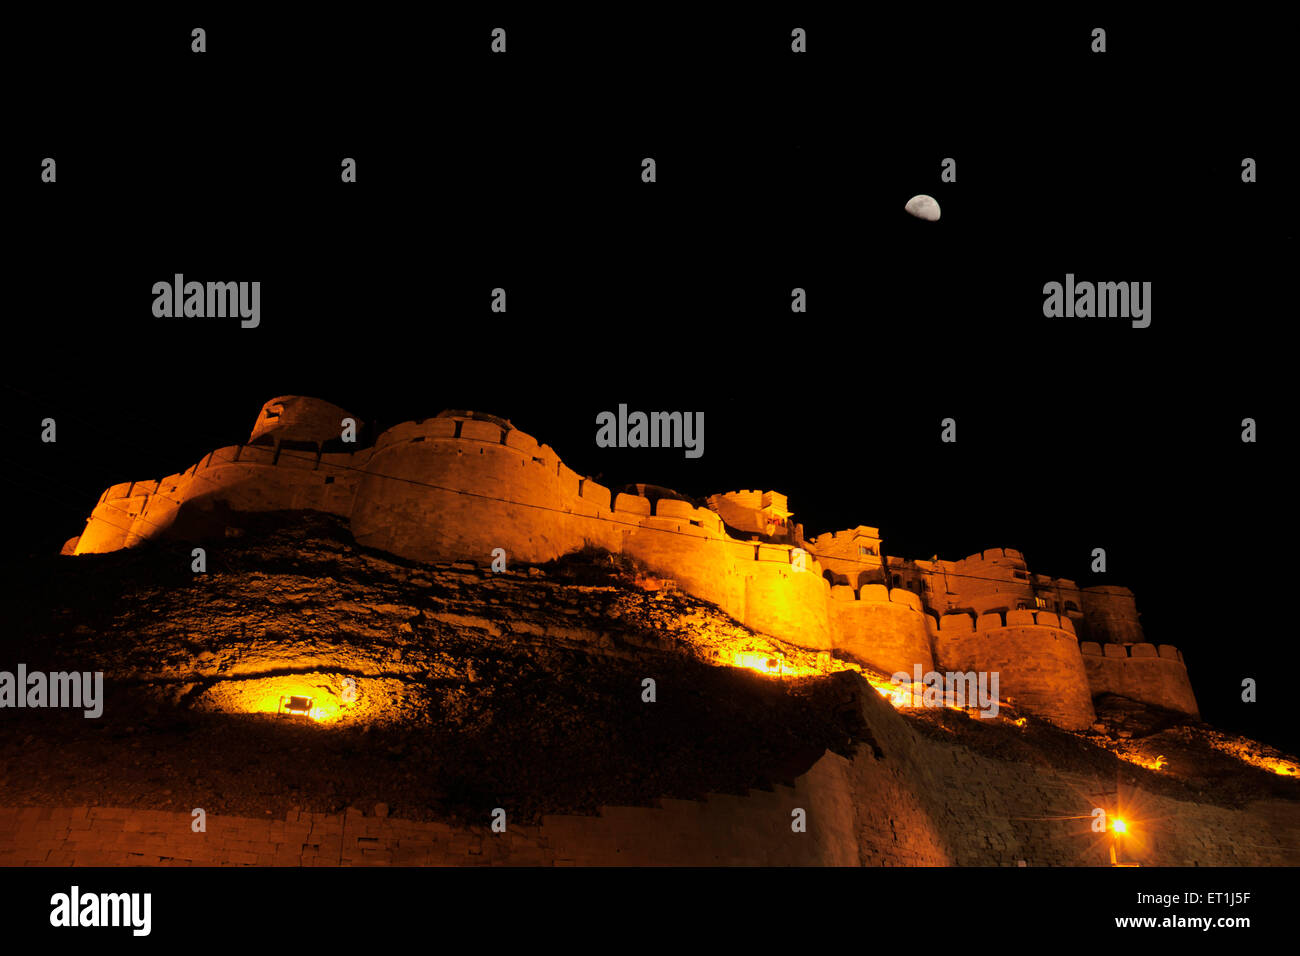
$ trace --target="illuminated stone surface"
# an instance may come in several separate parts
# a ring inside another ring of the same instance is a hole
[[[76,544],[63,549],[80,555],[113,551],[155,538],[221,534],[242,513],[311,508],[347,519],[358,543],[421,562],[486,561],[495,549],[504,548],[512,562],[544,562],[592,545],[628,555],[755,630],[813,650],[837,650],[887,672],[931,667],[1001,671],[1001,692],[1066,728],[1081,729],[1093,722],[1091,696],[1123,683],[1132,694],[1147,695],[1147,684],[1085,667],[1077,645],[1080,630],[1095,640],[1143,641],[1131,592],[1115,587],[1080,589],[1074,582],[1030,573],[1020,552],[995,548],[958,561],[883,559],[877,530],[864,526],[807,540],[778,491],[735,491],[711,497],[706,508],[653,492],[612,495],[610,489],[568,469],[553,450],[496,417],[461,411],[391,427],[356,451],[327,451],[346,410],[316,399],[282,395],[263,406],[248,444],[218,449],[184,472],[155,481],[118,484],[105,491]],[[1151,691],[1150,703],[1196,713],[1190,683],[1180,660]],[[942,616],[961,613],[982,617],[977,636],[939,627]],[[852,588],[853,600],[830,597],[836,585]]]

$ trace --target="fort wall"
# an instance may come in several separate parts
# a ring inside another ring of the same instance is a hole
[[[1088,684],[1093,695],[1114,694],[1197,717],[1199,712],[1181,651],[1170,645],[1153,645],[1148,643],[1120,644],[1102,644],[1086,641],[1080,647]]]
[[[975,620],[966,614],[943,615],[935,640],[937,670],[999,672],[999,696],[1016,707],[1040,715],[1066,729],[1084,729],[1096,720],[1079,645],[1069,620],[1047,611],[1016,610],[1003,613],[989,612]]]
[[[777,636],[803,647],[828,651],[833,647],[828,616],[828,596],[829,586],[810,560],[802,572],[791,567],[788,549],[761,547],[759,559],[745,564],[746,607],[743,622],[753,629]]]
[[[106,490],[76,545],[77,554],[116,550],[169,532],[181,535],[218,532],[233,512],[312,508],[349,518],[358,543],[422,561],[490,560],[495,549],[504,548],[510,562],[541,563],[592,545],[639,558],[654,572],[675,578],[688,592],[714,602],[750,627],[807,648],[831,648],[826,584],[818,561],[806,555],[803,571],[793,565],[793,546],[737,541],[728,536],[717,513],[676,500],[619,494],[568,469],[553,450],[521,432],[488,421],[441,417],[388,428],[371,448],[349,455],[286,447],[284,442],[217,448],[184,474],[153,482],[122,483]]]
[[[1019,551],[994,548],[955,562],[882,560],[878,530],[864,526],[818,537],[800,559],[793,544],[732,538],[719,513],[681,500],[617,493],[569,469],[554,450],[499,419],[460,412],[393,426],[357,453],[325,451],[346,412],[328,403],[286,396],[264,405],[249,444],[218,448],[186,471],[159,480],[116,484],[103,493],[80,536],[64,546],[77,554],[111,551],[168,533],[187,538],[221,533],[237,512],[312,509],[348,518],[357,543],[423,562],[488,561],[502,547],[509,562],[542,563],[590,545],[629,555],[696,596],[714,603],[751,628],[805,648],[841,651],[887,673],[914,669],[999,670],[1002,692],[1024,707],[1072,728],[1091,723],[1094,686],[1129,687],[1142,667],[1120,672],[1106,662],[1096,663],[1088,683],[1070,617],[1018,609],[1034,606],[1035,587]],[[1111,638],[1141,632],[1131,591],[1105,586],[1082,592],[1083,613]],[[786,515],[784,496],[744,490],[713,498],[734,509],[771,505]],[[1190,689],[1173,674],[1157,697],[1186,707]],[[873,583],[886,577],[907,581],[916,591]],[[980,620],[942,612],[956,607],[976,611]]]
[[[104,807],[0,809],[0,865],[75,866],[183,865],[206,866],[540,866],[696,865],[855,866],[859,861],[847,760],[829,753],[793,785],[742,794],[712,794],[698,801],[665,799],[652,806],[604,806],[596,816],[545,815],[540,825],[510,825],[504,834],[484,827],[368,816],[355,809],[342,814],[292,812],[278,820],[209,815],[205,833],[192,832],[190,813]],[[806,811],[807,832],[795,833],[789,824],[795,807]]]
[[[77,542],[74,554],[101,553],[134,546],[143,541],[169,534],[185,537],[220,531],[230,512],[311,509],[349,517],[361,471],[370,454],[369,450],[354,455],[243,445],[216,449],[183,473],[156,480],[116,484],[105,491]]]
[[[1081,590],[1075,582],[1068,579],[1054,578],[1047,575],[1030,574],[1036,595],[1043,597],[1049,604],[1048,610],[1052,610],[1064,617],[1068,617],[1077,624],[1082,618],[1082,597]],[[1083,632],[1078,632],[1081,638]]]
[[[301,396],[280,396],[267,401],[260,410],[250,437],[250,443],[271,444],[282,441],[298,441],[324,444],[340,437],[343,419],[351,418],[359,428],[363,423],[340,407],[316,398]]]
[[[1144,643],[1145,639],[1139,619],[1133,594],[1128,588],[1117,586],[1100,586],[1082,589],[1081,594],[1083,615],[1088,639],[1103,643],[1129,644]]]
[[[852,529],[821,535],[807,543],[807,547],[834,579],[832,585],[847,585],[856,590],[867,584],[885,584],[885,578],[880,550],[881,546],[878,529],[865,526],[859,526]]]
[[[934,669],[931,641],[932,619],[920,610],[920,600],[915,594],[898,589],[889,590],[882,585],[868,583],[855,594],[851,587],[839,586],[833,589],[830,602],[831,628],[836,649],[846,652],[857,660],[889,674],[900,672],[913,673],[915,665],[921,665],[923,673]]]
[[[126,509],[129,503],[127,499],[118,498],[110,500],[101,500],[92,511],[85,528],[76,540],[74,554],[114,552],[126,546],[126,538],[131,529],[135,517]]]
[[[661,527],[630,526],[622,530],[622,548],[613,548],[639,560],[656,573],[671,577],[687,592],[713,603],[738,620],[745,619],[745,577],[737,569],[742,561],[752,560],[753,548],[733,548],[734,543],[717,531],[696,528],[687,521],[663,518]],[[637,512],[619,512],[627,520],[636,520],[641,506],[649,515],[650,501],[644,498],[629,501],[633,496],[619,495],[621,508],[639,507]],[[667,503],[661,498],[660,509]],[[681,528],[694,529],[698,534]]]
[[[546,562],[590,543],[618,551],[621,543],[616,525],[581,519],[608,515],[593,498],[580,501],[579,479],[550,448],[488,422],[439,418],[416,424],[410,423],[388,430],[376,444],[352,511],[352,529],[357,542],[421,561],[439,562],[470,558],[486,562],[495,549],[504,548],[512,562]]]
[[[960,593],[960,603],[980,614],[998,610],[1016,610],[1021,603],[1030,608],[1035,607],[1034,592],[1023,556],[1018,550],[997,548],[987,550],[958,561],[940,562],[948,572],[951,590]]]
[[[274,819],[209,814],[206,833],[193,833],[191,813],[115,807],[0,807],[0,866],[216,865],[231,866],[445,865],[493,866],[578,865],[818,865],[1107,866],[1110,838],[1080,825],[1114,787],[1114,778],[982,755],[955,743],[920,736],[875,692],[865,687],[858,697],[874,746],[861,746],[851,758],[827,752],[789,786],[688,800],[661,799],[654,806],[602,807],[596,816],[547,815],[537,827],[511,823],[503,834],[488,828],[378,816],[355,809],[339,814],[291,811]],[[1261,800],[1242,806],[1217,806],[1162,795],[1139,784],[1123,787],[1125,806],[1102,805],[1108,813],[1140,807],[1140,818],[1123,845],[1125,859],[1146,866],[1300,865],[1300,807],[1292,800]],[[792,811],[806,811],[806,833],[791,830]]]

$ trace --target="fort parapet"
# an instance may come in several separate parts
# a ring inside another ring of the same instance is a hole
[[[283,395],[264,404],[247,444],[219,448],[185,471],[157,480],[115,484],[102,494],[80,536],[65,543],[64,554],[106,553],[164,535],[190,540],[226,533],[242,512],[308,509],[348,518],[356,542],[421,562],[488,561],[499,547],[510,562],[541,563],[590,545],[629,555],[752,628],[799,646],[847,655],[887,673],[939,670],[998,671],[1004,697],[1069,729],[1083,728],[1093,721],[1092,695],[1113,692],[1195,714],[1196,707],[1181,659],[1127,652],[1122,663],[1111,647],[1145,647],[1131,591],[1113,587],[1080,589],[1071,581],[1029,574],[1022,553],[996,548],[959,560],[906,560],[884,556],[878,530],[864,525],[806,540],[779,492],[739,491],[713,496],[703,508],[677,496],[619,493],[568,468],[554,450],[495,416],[465,411],[395,425],[358,450],[338,440],[347,411],[317,399]],[[1092,640],[1112,641],[1104,653],[1080,653],[1079,636]]]
[[[1083,729],[1095,720],[1090,690],[1072,621],[1047,610],[991,611],[975,617],[964,612],[942,616],[935,640],[936,655],[945,670],[999,672],[1001,693],[1012,704],[1071,729]]]
[[[1199,716],[1197,704],[1191,687],[1182,653],[1175,646],[1144,643],[1123,644],[1084,642],[1080,647],[1089,685],[1094,696],[1107,693],[1114,694],[1194,716]]]

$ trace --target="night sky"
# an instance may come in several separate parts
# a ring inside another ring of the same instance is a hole
[[[438,31],[310,23],[249,29],[208,17],[209,54],[189,54],[189,23],[156,20],[138,31],[88,19],[45,41],[51,80],[24,91],[5,156],[12,271],[4,382],[4,480],[10,491],[9,558],[58,552],[109,484],[179,472],[215,447],[244,441],[262,402],[282,393],[318,396],[385,425],[464,407],[496,413],[554,448],[571,468],[611,486],[644,480],[698,497],[739,488],[780,489],[809,535],[864,524],[880,528],[887,555],[957,559],[992,546],[1022,549],[1032,571],[1134,589],[1148,639],[1182,648],[1206,720],[1294,750],[1300,743],[1284,700],[1289,503],[1287,384],[1294,190],[1261,90],[1274,80],[1273,37],[1253,38],[1250,62],[1213,52],[1247,35],[1107,19],[1109,52],[1089,54],[1090,19],[927,24],[883,18],[854,32],[796,14],[730,24],[695,14],[635,31],[569,20],[510,19],[508,57],[492,58],[485,38],[496,18],[447,20]],[[151,285],[178,272],[198,281],[262,281],[262,324],[153,318]],[[1043,284],[1073,272],[1080,281],[1152,281],[1152,324],[1043,318]],[[680,450],[596,448],[595,416],[618,408],[705,412],[705,456],[688,460]],[[61,83],[58,63],[101,63],[102,84]],[[942,204],[939,223],[911,220],[902,205],[924,191]],[[789,54],[790,25],[809,29],[809,55]],[[343,155],[358,160],[358,183],[345,188],[337,176]],[[1239,703],[1241,678],[1259,679],[1259,704]],[[42,157],[58,159],[58,184],[38,182]],[[490,289],[507,288],[508,314],[489,312]],[[1239,441],[1243,417],[1259,421],[1259,444]],[[941,418],[957,419],[958,444],[939,442]],[[1109,574],[1089,572],[1092,548],[1107,549]],[[57,418],[57,445],[38,441],[43,417]],[[808,314],[789,312],[794,286],[807,289]],[[1259,183],[1240,182],[1244,156],[1258,160]],[[642,157],[656,158],[658,183],[640,182]],[[943,158],[957,159],[957,183],[939,182]]]

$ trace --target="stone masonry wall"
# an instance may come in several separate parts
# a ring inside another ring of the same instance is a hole
[[[915,665],[920,664],[923,673],[933,670],[931,630],[925,614],[919,610],[919,598],[910,592],[870,584],[862,586],[856,597],[851,586],[838,586],[833,589],[830,603],[831,627],[836,649],[845,651],[857,659],[890,674],[901,672],[913,674]]]
[[[1005,694],[1018,697],[1021,706],[1071,729],[1086,726],[1093,719],[1089,688],[1069,621],[1051,614],[1051,633],[1034,627],[1030,611],[1008,610],[983,615],[970,634],[958,633],[963,624],[950,614],[936,630],[919,597],[903,589],[865,583],[852,603],[834,599],[817,557],[804,553],[804,570],[797,570],[792,546],[734,540],[715,512],[681,501],[611,493],[609,489],[568,469],[554,450],[521,431],[494,422],[453,416],[403,423],[384,431],[370,448],[344,455],[249,445],[217,449],[184,473],[157,480],[114,485],[103,494],[82,534],[64,547],[78,554],[117,550],[172,530],[184,536],[211,529],[227,512],[310,508],[348,517],[357,542],[419,561],[489,560],[496,548],[505,548],[509,562],[544,562],[589,545],[629,554],[752,628],[799,646],[819,650],[839,648],[886,670],[907,670],[932,658],[947,668],[1000,671]],[[995,548],[951,565],[963,591],[984,588],[961,596],[981,608],[1032,602],[1032,589],[1019,551]],[[1122,588],[1097,589],[1091,600],[1115,621],[1137,620],[1131,594]],[[296,427],[325,428],[336,416],[336,406],[307,404]],[[1195,713],[1194,698],[1188,704],[1179,689],[1179,708]]]
[[[1096,643],[1086,641],[1079,644],[1090,689],[1094,696],[1110,693],[1195,716],[1200,716],[1181,652],[1169,645]]]
[[[944,615],[935,638],[935,659],[939,669],[965,672],[970,670],[999,673],[999,695],[1067,729],[1082,729],[1096,720],[1079,645],[1069,618],[1062,618],[1052,612],[1021,610],[983,614],[976,623],[966,614]]]
[[[546,816],[539,827],[510,825],[506,833],[494,834],[486,826],[460,827],[366,815],[353,809],[342,815],[291,813],[283,820],[209,816],[206,833],[192,833],[190,814],[116,808],[0,808],[0,865],[661,865],[1018,865],[1107,865],[1110,837],[1090,831],[1093,807],[1124,813],[1133,826],[1121,849],[1122,858],[1148,866],[1300,865],[1300,801],[1270,800],[1232,808],[1169,798],[1134,786],[1115,791],[1115,779],[990,758],[955,743],[924,736],[865,684],[858,695],[871,737],[851,760],[828,752],[791,786],[741,795],[712,795],[701,801],[662,800],[659,807],[606,807],[598,817]],[[791,831],[791,810],[807,810],[807,833]]]
[[[209,816],[205,833],[191,832],[191,814],[121,808],[0,808],[0,866],[239,865],[288,866],[387,865],[855,865],[858,861],[847,759],[828,754],[792,787],[777,786],[771,791],[752,791],[748,796],[715,794],[702,801],[662,800],[662,807],[606,807],[599,816],[545,816],[540,826],[508,826],[506,833],[493,833],[488,826],[463,827],[364,815],[358,809],[335,815],[290,812],[284,820]],[[807,811],[807,833],[793,833],[790,813],[797,807]]]

